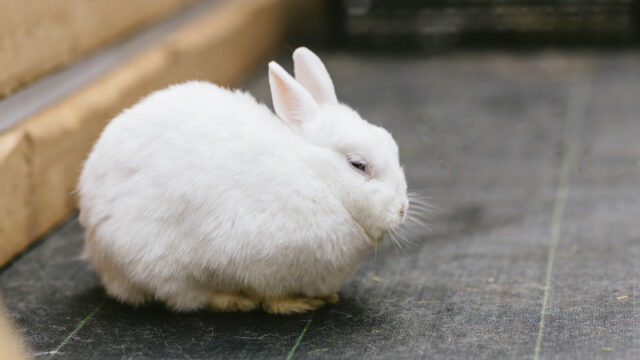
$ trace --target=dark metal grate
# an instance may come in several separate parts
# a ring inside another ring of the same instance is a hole
[[[446,0],[430,1],[408,0],[342,0],[345,14],[345,28],[349,42],[370,45],[405,45],[466,42],[481,43],[509,42],[526,43],[584,43],[619,44],[637,40],[640,26],[639,0],[594,0],[570,1],[548,0],[536,1],[498,0],[490,1],[468,0]]]

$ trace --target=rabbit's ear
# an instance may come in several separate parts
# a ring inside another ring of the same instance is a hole
[[[337,99],[333,83],[329,74],[326,68],[318,56],[305,47],[300,47],[293,52],[295,78],[302,86],[306,88],[313,97],[319,104],[332,103],[337,103]]]
[[[296,126],[313,119],[318,111],[318,105],[307,90],[306,90],[278,64],[273,61],[269,63],[269,80],[271,91],[273,104],[275,111],[280,118],[286,122]]]

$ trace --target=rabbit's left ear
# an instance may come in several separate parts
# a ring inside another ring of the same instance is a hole
[[[273,61],[269,63],[269,80],[273,104],[275,112],[282,120],[291,125],[298,126],[315,118],[318,111],[318,105],[306,89],[302,86],[279,65]]]
[[[309,91],[318,104],[333,103],[338,103],[333,83],[329,74],[326,68],[318,56],[305,47],[300,47],[293,52],[295,78],[301,85]]]

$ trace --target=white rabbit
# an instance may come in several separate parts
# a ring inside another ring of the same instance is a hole
[[[305,47],[293,52],[296,80],[274,62],[269,63],[269,79],[276,116],[247,93],[228,90],[206,82],[188,82],[155,92],[114,118],[101,134],[83,168],[78,187],[81,224],[85,227],[85,254],[99,274],[108,294],[126,303],[139,304],[149,300],[158,300],[179,311],[207,308],[219,311],[252,310],[261,304],[265,311],[282,314],[307,311],[338,300],[335,292],[345,283],[371,249],[388,231],[401,224],[409,207],[404,174],[399,162],[397,145],[387,130],[364,121],[353,109],[338,103],[331,79],[320,59]]]

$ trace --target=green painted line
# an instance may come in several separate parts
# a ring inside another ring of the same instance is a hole
[[[291,360],[296,350],[300,344],[303,338],[311,324],[312,321],[315,314],[315,313],[316,312],[312,313],[310,319],[308,320],[306,325],[296,340],[295,344],[293,346],[289,352],[285,360]]]
[[[577,81],[571,90],[569,99],[565,126],[564,147],[564,156],[562,164],[560,181],[557,190],[554,206],[551,228],[551,236],[548,255],[542,306],[540,314],[539,327],[534,355],[534,360],[538,360],[540,353],[544,331],[545,319],[548,301],[550,294],[553,269],[563,219],[567,201],[570,193],[570,174],[574,166],[580,146],[580,136],[583,122],[586,115],[586,108],[590,94],[591,86],[589,79],[585,79],[582,81]]]
[[[88,321],[100,310],[102,306],[106,303],[107,299],[105,299],[88,314],[76,327],[56,348],[56,349],[51,352],[51,358],[58,354],[61,349],[65,346]]]

